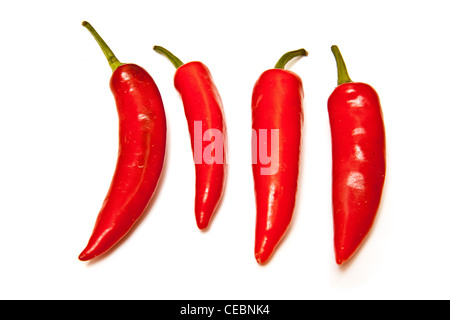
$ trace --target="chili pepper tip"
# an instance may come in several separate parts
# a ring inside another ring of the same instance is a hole
[[[85,251],[83,251],[78,257],[79,260],[82,261],[86,261],[91,259]]]

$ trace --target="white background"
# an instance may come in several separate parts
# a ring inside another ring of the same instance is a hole
[[[0,195],[0,299],[445,299],[449,299],[450,271],[450,169],[450,102],[449,21],[446,1],[205,1],[198,1],[30,1],[3,2],[0,6]],[[80,25],[83,20],[90,21],[121,61],[139,64],[152,75],[159,87],[165,104],[168,123],[167,159],[158,194],[150,210],[121,244],[105,257],[89,263],[79,262],[77,257],[86,244],[113,173],[117,151],[117,115],[109,84],[111,71],[99,47],[87,30]],[[335,61],[329,48],[334,43],[340,47],[352,79],[369,83],[378,91],[385,116],[388,168],[383,200],[373,230],[359,253],[343,268],[335,265],[332,240],[331,187],[331,153],[327,100],[337,81]],[[302,76],[305,93],[305,121],[298,200],[290,230],[268,266],[258,266],[253,256],[255,209],[251,168],[251,115],[250,102],[252,87],[261,72],[272,67],[283,53],[300,48],[308,49],[309,56],[289,64],[288,68]],[[184,61],[201,60],[210,68],[223,100],[229,135],[229,173],[226,192],[221,206],[207,232],[198,231],[194,217],[194,168],[182,103],[173,86],[174,66],[151,49],[155,44],[165,46]]]

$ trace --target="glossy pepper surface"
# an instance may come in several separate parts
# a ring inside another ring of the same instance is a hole
[[[118,156],[115,170],[110,187],[97,218],[94,229],[86,247],[79,256],[80,260],[85,261],[96,257],[106,252],[121,240],[130,230],[146,209],[157,187],[164,164],[166,143],[166,119],[162,100],[158,88],[151,76],[142,68],[134,64],[123,64],[119,62],[112,52],[89,23],[83,22],[84,26],[93,34],[108,60],[113,72],[110,82],[110,88],[115,98],[119,120],[119,145]]]
[[[295,73],[284,69],[287,62],[296,56],[306,56],[307,52],[303,49],[289,52],[282,56],[273,69],[269,69],[262,73],[253,88],[252,101],[252,165],[256,203],[256,226],[254,255],[258,263],[262,264],[267,262],[284,236],[290,224],[295,206],[299,172],[303,119],[303,86],[301,78]],[[270,153],[270,162],[268,157]]]
[[[199,229],[207,229],[223,195],[226,181],[227,133],[222,101],[209,69],[202,62],[196,61],[185,63],[166,49],[160,46],[155,46],[154,50],[168,58],[176,68],[174,79],[174,85],[182,100],[191,140],[191,147],[193,154],[195,166],[195,213],[196,223]]]
[[[368,84],[352,81],[348,75],[344,61],[337,46],[332,46],[332,51],[336,59],[338,70],[338,85],[330,96],[328,102],[328,108],[332,142],[332,192],[334,231],[334,243],[336,264],[341,264],[349,260],[358,249],[373,225],[380,203],[385,178],[386,166],[384,121],[378,93]]]

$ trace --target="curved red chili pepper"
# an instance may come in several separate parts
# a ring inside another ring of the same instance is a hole
[[[174,76],[174,84],[182,99],[191,140],[191,147],[194,159],[196,176],[195,211],[196,222],[199,229],[207,228],[214,213],[217,209],[225,188],[226,172],[226,126],[224,117],[222,101],[209,70],[203,63],[196,61],[190,62],[185,64],[168,50],[159,46],[155,46],[154,50],[168,58],[177,69]]]
[[[380,203],[385,177],[386,166],[385,155],[385,132],[382,111],[379,98],[375,90],[369,84],[353,82],[348,75],[346,67],[339,50],[337,46],[333,46],[332,51],[336,59],[338,70],[338,85],[328,99],[328,108],[332,141],[332,156],[333,160],[332,175],[333,180],[332,187],[334,230],[334,241],[336,264],[342,264],[351,258],[366,237],[373,224]]]
[[[119,120],[119,149],[117,163],[110,187],[97,218],[93,232],[86,247],[78,257],[83,261],[89,260],[107,251],[125,236],[146,209],[153,195],[158,183],[164,163],[166,143],[166,119],[162,100],[158,89],[152,77],[142,68],[134,64],[121,64],[106,44],[88,22],[82,22],[84,26],[91,32],[104,52],[113,71],[110,83],[110,87],[116,101]]]
[[[303,49],[289,52],[282,56],[274,68],[263,72],[254,86],[252,98],[252,122],[253,134],[252,138],[253,158],[252,164],[256,203],[256,210],[255,257],[258,263],[265,263],[270,257],[285,234],[290,223],[295,205],[299,169],[303,119],[303,85],[300,77],[293,72],[284,69],[286,62],[297,56],[306,56],[307,52]],[[268,154],[271,158],[269,163]]]

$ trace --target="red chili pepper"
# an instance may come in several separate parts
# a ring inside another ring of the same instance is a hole
[[[332,46],[332,51],[336,59],[338,71],[338,85],[328,99],[328,108],[332,141],[332,175],[333,181],[332,186],[335,256],[337,265],[347,261],[358,249],[372,227],[380,203],[385,177],[386,166],[385,155],[385,134],[382,111],[379,98],[375,90],[369,85],[364,83],[352,82],[349,76],[343,59],[337,46]]]
[[[110,82],[110,87],[116,101],[119,120],[119,147],[117,163],[110,187],[97,218],[93,232],[86,247],[78,257],[83,261],[89,260],[107,251],[125,236],[146,209],[153,195],[158,183],[164,163],[166,142],[166,119],[162,100],[158,89],[152,77],[142,68],[134,64],[121,64],[110,49],[89,23],[83,21],[83,25],[87,28],[97,41],[108,60],[113,72]]]
[[[255,257],[258,263],[265,263],[271,256],[279,243],[284,236],[292,218],[296,198],[299,169],[303,119],[303,85],[300,77],[293,72],[284,69],[286,63],[295,57],[308,55],[304,48],[284,54],[273,68],[262,73],[254,86],[252,98],[252,123],[253,133],[252,139],[253,157],[252,164],[256,202],[256,211]]]
[[[159,46],[155,46],[154,50],[168,58],[177,69],[174,76],[174,84],[182,99],[191,140],[191,147],[194,159],[196,179],[195,208],[196,223],[199,229],[207,228],[214,213],[217,209],[225,188],[226,172],[226,126],[223,111],[222,101],[209,70],[203,63],[196,61],[190,62],[185,64],[168,50]]]

